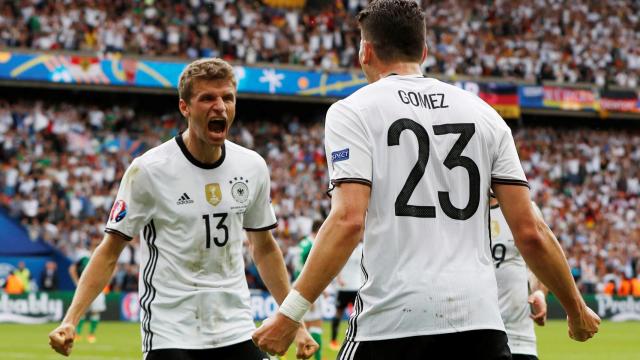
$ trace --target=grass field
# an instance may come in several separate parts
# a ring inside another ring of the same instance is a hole
[[[545,360],[606,360],[640,360],[640,323],[620,323],[604,322],[598,335],[589,342],[583,344],[570,340],[566,334],[566,323],[559,321],[552,321],[547,326],[537,329],[540,359]],[[112,322],[104,322],[99,325],[97,336],[98,341],[92,345],[83,340],[75,345],[70,359],[94,360],[105,359],[141,359],[139,324]],[[49,348],[47,334],[55,324],[34,325],[0,324],[0,359],[6,360],[21,359],[64,359]],[[328,349],[329,323],[325,323],[324,330],[323,359],[335,359],[337,353]],[[290,351],[283,359],[295,359],[294,352]],[[340,329],[344,334],[345,323]]]

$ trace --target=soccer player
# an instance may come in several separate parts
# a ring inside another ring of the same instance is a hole
[[[322,351],[322,309],[324,302],[324,296],[320,296],[313,304],[305,315],[303,319],[306,327],[319,347],[314,356],[314,360],[322,360]],[[298,277],[310,253],[316,235],[322,224],[322,221],[315,220],[312,225],[311,233],[303,238],[298,244],[299,250],[299,258],[296,264],[294,278]]]
[[[338,275],[335,280],[338,289],[336,299],[336,311],[332,323],[330,348],[334,350],[339,350],[339,345],[337,339],[338,330],[344,313],[348,306],[355,304],[358,289],[362,286],[363,281],[361,273],[360,258],[362,254],[362,244],[360,241],[357,247],[352,253],[347,262]]]
[[[250,306],[250,295],[244,274],[242,246],[245,229],[251,246],[253,258],[265,283],[276,301],[281,302],[289,290],[288,278],[281,252],[269,229],[276,227],[276,219],[270,203],[270,180],[267,164],[258,154],[226,140],[227,133],[234,119],[236,100],[236,82],[232,66],[220,59],[199,59],[186,66],[179,80],[179,109],[188,122],[187,130],[134,160],[124,175],[106,226],[106,235],[94,253],[79,282],[78,288],[71,305],[60,326],[49,334],[51,347],[61,354],[68,355],[73,345],[74,329],[84,311],[107,283],[115,267],[120,253],[134,235],[141,233],[141,250],[142,266],[140,292],[142,349],[146,360],[167,359],[188,360],[195,359],[262,360],[268,357],[251,342],[251,334],[255,327]],[[297,327],[298,357],[309,358],[317,346],[303,327]]]
[[[358,16],[361,33],[359,60],[369,84],[348,97],[332,105],[326,115],[325,142],[332,192],[332,210],[321,228],[303,272],[277,312],[253,334],[253,339],[263,350],[283,354],[293,338],[305,311],[337,274],[364,234],[362,265],[365,276],[339,357],[343,359],[417,359],[422,358],[507,359],[511,357],[498,305],[497,288],[491,255],[488,217],[490,187],[495,192],[518,247],[533,272],[557,297],[567,312],[570,337],[583,342],[597,333],[599,318],[585,304],[576,287],[561,249],[547,226],[536,217],[530,205],[530,193],[509,127],[494,110],[477,96],[456,87],[422,75],[420,65],[426,56],[424,15],[414,0],[378,0],[370,3]]]
[[[525,261],[515,245],[514,239],[496,198],[490,197],[490,225],[492,245],[492,251],[498,288],[498,298],[501,315],[504,323],[508,340],[508,344],[514,360],[537,360],[536,338],[533,324],[534,320],[538,325],[545,326],[547,310],[546,298],[547,289],[534,275],[529,273]],[[543,217],[536,205],[532,203],[536,216]]]

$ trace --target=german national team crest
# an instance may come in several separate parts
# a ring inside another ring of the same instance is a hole
[[[242,177],[236,177],[228,183],[233,184],[231,189],[232,197],[239,203],[244,203],[248,200],[249,196],[249,189],[247,184],[249,180]]]
[[[205,194],[207,202],[211,204],[213,206],[217,206],[220,202],[222,198],[222,194],[221,192],[220,185],[217,183],[211,183],[213,184],[209,184],[205,185]]]

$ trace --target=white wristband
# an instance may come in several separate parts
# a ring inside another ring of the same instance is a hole
[[[289,318],[297,322],[301,322],[304,316],[311,306],[312,304],[307,300],[296,290],[292,289],[287,296],[280,306],[278,311]]]

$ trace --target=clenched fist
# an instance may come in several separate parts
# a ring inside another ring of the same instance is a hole
[[[55,329],[49,333],[49,343],[52,348],[57,352],[67,357],[71,353],[75,336],[75,326],[69,323],[63,323]]]

